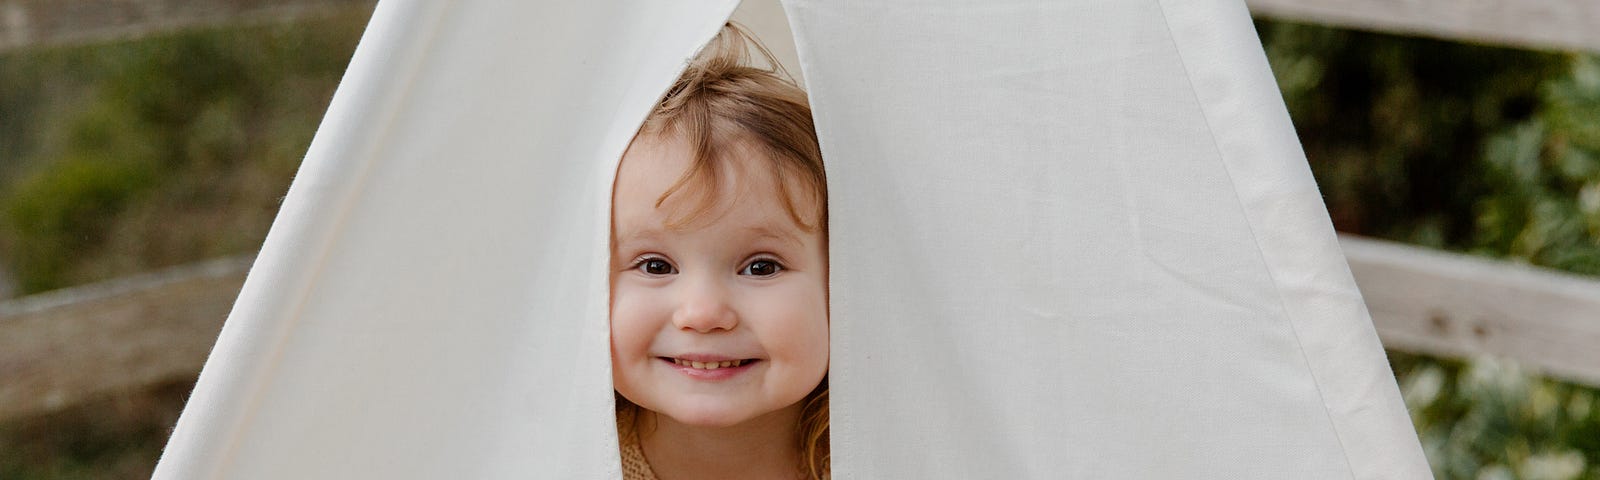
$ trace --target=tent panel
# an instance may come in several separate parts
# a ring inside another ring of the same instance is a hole
[[[1253,207],[1236,193],[1235,151],[1219,148],[1219,137],[1259,143],[1283,140],[1208,122],[1212,99],[1196,95],[1204,87],[1274,93],[1264,66],[1217,54],[1216,72],[1232,72],[1220,86],[1192,82],[1185,61],[1220,44],[1178,46],[1161,3],[1088,0],[1061,2],[871,2],[798,0],[787,3],[829,166],[832,264],[834,452],[836,478],[1167,478],[1352,478],[1350,462],[1296,328],[1305,311],[1287,306],[1277,275],[1339,263],[1337,252],[1295,264],[1262,254]],[[1274,167],[1251,178],[1252,185],[1321,205],[1298,150],[1259,162],[1300,164],[1299,170]],[[1368,350],[1347,352],[1341,360],[1367,366],[1383,361],[1374,336]],[[1331,237],[1325,214],[1283,228]],[[1203,2],[1191,11],[1238,13],[1237,2]],[[1372,409],[1402,412],[1400,404],[1378,396],[1364,403]],[[1197,24],[1196,29],[1240,31],[1237,21]],[[1347,313],[1362,313],[1358,298],[1334,297]],[[1354,288],[1347,276],[1325,281],[1334,293]],[[1250,121],[1288,123],[1280,118],[1246,108]],[[1372,329],[1359,315],[1341,328]],[[1259,56],[1259,44],[1225,46]],[[1385,371],[1372,382],[1394,384]]]
[[[606,295],[610,189],[617,160],[654,102],[736,7],[736,0],[636,4],[478,1],[432,2],[382,1],[369,28],[156,473],[160,478],[619,478],[611,404]]]

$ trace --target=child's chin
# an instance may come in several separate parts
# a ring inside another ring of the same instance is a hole
[[[703,405],[696,408],[678,409],[678,411],[671,412],[671,416],[674,421],[687,426],[706,428],[718,428],[734,426],[749,420],[749,416],[741,412],[736,412],[731,409],[719,408],[707,408]]]

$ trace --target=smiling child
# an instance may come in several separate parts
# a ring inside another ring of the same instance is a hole
[[[826,185],[820,152],[805,92],[772,70],[751,66],[747,46],[753,45],[775,66],[770,54],[741,29],[730,23],[694,60],[653,111],[621,160],[614,191],[612,218],[611,339],[614,384],[618,395],[618,427],[626,479],[748,478],[763,479],[827,478],[828,467],[827,417],[828,321],[827,293]]]

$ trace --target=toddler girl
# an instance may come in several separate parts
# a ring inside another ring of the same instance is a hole
[[[760,479],[826,478],[828,470],[827,399],[828,337],[826,211],[826,185],[819,147],[805,93],[771,69],[751,66],[747,49],[752,44],[775,66],[770,53],[739,27],[729,24],[692,62],[654,110],[621,160],[614,191],[612,218],[611,343],[620,440],[625,479],[747,478]]]

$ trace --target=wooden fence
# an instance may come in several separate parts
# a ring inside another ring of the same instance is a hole
[[[1383,241],[1343,236],[1341,243],[1385,348],[1444,357],[1502,356],[1551,375],[1600,387],[1600,279],[1580,276],[1503,261],[1448,253]]]
[[[243,283],[249,260],[235,258],[208,262],[0,302],[0,421],[66,408],[101,395],[184,378],[192,379],[198,374]]]

